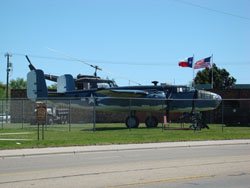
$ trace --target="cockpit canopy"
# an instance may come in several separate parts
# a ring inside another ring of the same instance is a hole
[[[182,93],[196,90],[192,87],[182,86],[177,86],[177,88],[176,86],[174,90],[176,94],[177,93]]]

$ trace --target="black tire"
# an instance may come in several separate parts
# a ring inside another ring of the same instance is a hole
[[[138,128],[139,124],[139,121],[137,117],[135,116],[128,116],[126,119],[125,123],[126,123],[127,128]]]
[[[145,119],[145,123],[147,127],[148,128],[156,128],[158,125],[158,119],[154,116],[148,116],[146,120]]]

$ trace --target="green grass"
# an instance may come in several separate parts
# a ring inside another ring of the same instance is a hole
[[[69,131],[69,125],[58,125],[48,126],[45,132],[45,140],[41,140],[42,132],[40,129],[40,140],[37,140],[37,131],[36,126],[32,125],[12,124],[8,125],[4,125],[4,129],[0,129],[0,139],[7,138],[34,139],[30,141],[4,141],[0,140],[0,149],[26,148],[41,147],[67,146],[88,145],[113,144],[138,143],[161,142],[186,141],[203,140],[212,140],[235,139],[250,139],[250,127],[224,127],[222,132],[222,125],[216,124],[209,125],[211,129],[202,129],[201,131],[185,130],[163,130],[159,125],[159,128],[148,129],[143,125],[137,129],[126,129],[123,123],[118,124],[96,124],[96,132],[92,131],[93,125],[91,124],[72,124],[70,133]],[[30,134],[8,135],[2,133],[21,133],[25,132]],[[177,123],[170,126],[181,127]]]

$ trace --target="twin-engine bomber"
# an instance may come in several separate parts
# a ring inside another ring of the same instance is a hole
[[[150,115],[146,118],[145,123],[148,128],[157,127],[158,123],[158,119],[150,113],[151,111],[160,112],[164,111],[168,119],[170,112],[180,112],[185,113],[192,118],[194,128],[209,128],[196,114],[203,111],[207,111],[216,109],[220,105],[221,97],[214,93],[201,90],[196,90],[187,86],[165,85],[137,86],[133,86],[119,87],[114,84],[108,84],[104,87],[98,87],[98,80],[96,83],[96,87],[84,87],[88,84],[83,82],[81,83],[77,82],[69,73],[58,77],[56,77],[57,85],[57,92],[48,92],[45,80],[46,76],[42,70],[33,68],[27,75],[27,94],[28,98],[33,100],[46,99],[53,99],[58,98],[63,99],[67,98],[74,99],[80,99],[81,102],[76,104],[84,108],[93,108],[94,105],[97,111],[125,111],[129,113],[125,123],[128,128],[137,128],[139,125],[139,121],[136,115],[137,110],[147,112],[152,115]],[[78,83],[83,86],[83,87],[76,87]]]

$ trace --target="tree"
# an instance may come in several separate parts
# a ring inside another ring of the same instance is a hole
[[[16,80],[12,79],[10,82],[10,88],[13,89],[26,89],[27,85],[27,82],[22,78],[17,78]]]
[[[0,98],[5,98],[6,96],[6,85],[0,82]]]
[[[53,84],[47,87],[47,88],[52,90],[53,89],[57,89],[57,84],[55,84],[57,83]]]
[[[220,69],[215,65],[217,64],[213,64],[213,88],[218,88],[223,89],[230,88],[236,83],[236,79],[234,77],[230,76],[229,72],[226,71],[226,69]],[[207,68],[203,70],[198,72],[195,78],[195,84],[211,84],[212,69]]]

